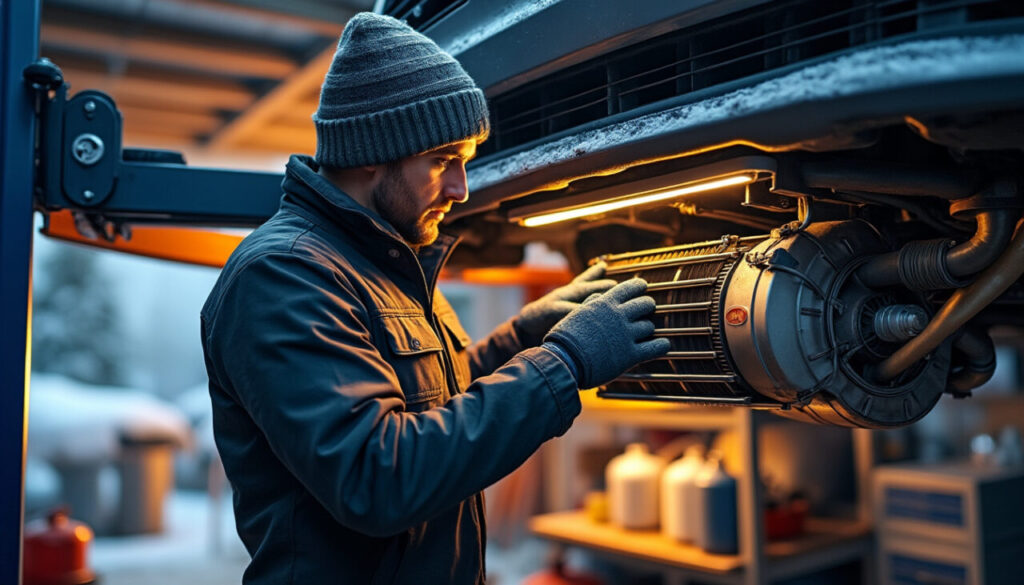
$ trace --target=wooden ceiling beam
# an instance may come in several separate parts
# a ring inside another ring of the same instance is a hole
[[[123,147],[132,148],[144,148],[177,150],[196,147],[198,143],[197,138],[191,134],[173,134],[165,132],[158,132],[135,130],[130,131],[126,129],[123,134],[122,139]]]
[[[311,102],[307,100],[303,100],[295,103],[292,107],[286,108],[277,113],[271,122],[299,126],[307,125],[312,126],[312,116],[319,106],[318,101]]]
[[[122,94],[116,97],[116,104],[119,109],[123,110],[124,108],[157,109],[164,112],[178,112],[205,115],[219,115],[222,113],[216,108],[211,108],[202,103],[173,101],[169,103],[156,103],[150,98],[143,99],[141,96],[133,94]],[[76,84],[75,89],[82,89]]]
[[[283,81],[269,93],[261,98],[238,117],[220,130],[211,139],[209,145],[211,149],[220,149],[229,148],[247,141],[254,135],[266,133],[264,127],[270,124],[282,113],[293,109],[296,103],[306,102],[311,92],[318,91],[324,76],[329,67],[334,54],[334,47],[330,47]],[[308,131],[313,132],[313,125],[309,124]]]
[[[316,18],[290,13],[285,13],[280,10],[288,10],[281,5],[275,5],[274,9],[266,8],[238,1],[222,0],[191,0],[194,4],[210,6],[234,12],[244,16],[252,16],[270,19],[306,29],[321,35],[335,38],[339,37],[345,21],[354,14],[355,10],[348,12],[343,21],[333,22],[322,17]]]
[[[221,45],[189,43],[149,37],[135,37],[62,24],[44,23],[41,27],[41,41],[44,47],[55,47],[66,50],[82,49],[93,52],[119,56],[137,60],[231,76],[281,79],[293,73],[297,67],[296,63],[287,57],[273,52]]]
[[[242,149],[278,152],[283,153],[295,153],[314,154],[316,146],[316,136],[312,123],[307,127],[299,127],[277,124],[266,124],[259,131],[245,137],[232,145],[231,149],[221,146],[214,152],[227,150]]]
[[[118,103],[118,108],[122,113],[125,131],[136,129],[148,130],[159,130],[163,128],[170,128],[182,133],[207,135],[213,132],[223,123],[223,119],[215,113],[210,112],[204,113],[186,112],[148,108],[122,104]]]
[[[75,90],[94,89],[102,91],[114,97],[115,101],[125,97],[157,107],[169,106],[191,109],[239,111],[246,109],[255,99],[252,93],[242,85],[226,82],[215,82],[201,83],[181,78],[168,77],[164,79],[136,76],[116,76],[94,71],[75,69],[62,66],[65,78]]]
[[[298,22],[323,22],[342,26],[357,12],[373,9],[374,0],[334,0],[330,2],[325,2],[318,0],[290,0],[286,3],[276,0],[200,0],[206,3],[214,3],[219,6],[225,8],[231,7],[242,10],[248,10],[277,17],[284,15]]]

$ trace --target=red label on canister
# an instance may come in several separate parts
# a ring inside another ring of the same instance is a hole
[[[748,312],[746,308],[741,306],[735,306],[728,309],[725,314],[725,321],[728,325],[735,326],[740,326],[746,323],[748,316]]]

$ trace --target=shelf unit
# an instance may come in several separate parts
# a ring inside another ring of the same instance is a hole
[[[626,565],[662,572],[667,583],[684,584],[696,579],[703,583],[739,583],[745,585],[761,585],[860,559],[865,560],[864,583],[870,582],[873,547],[870,519],[870,471],[872,460],[870,431],[859,429],[853,431],[853,448],[858,480],[858,516],[856,520],[809,518],[805,535],[795,539],[766,543],[760,535],[764,534],[763,516],[760,512],[764,498],[760,481],[755,481],[758,457],[757,431],[766,413],[746,408],[699,406],[667,403],[601,399],[592,391],[581,392],[583,410],[575,424],[598,424],[679,430],[733,430],[737,435],[739,456],[743,471],[737,478],[739,555],[715,555],[675,541],[655,531],[629,531],[591,521],[580,511],[558,512],[537,516],[531,520],[530,529],[536,535],[556,542],[600,551]],[[550,487],[548,500],[564,510],[572,507],[568,490],[572,445],[557,444],[546,466]]]
[[[707,581],[707,573],[714,574],[718,581],[730,583],[743,583],[744,562],[740,555],[709,554],[695,546],[679,543],[657,531],[622,530],[607,523],[596,523],[589,519],[584,512],[572,511],[540,515],[530,521],[530,529],[535,535],[566,544],[580,546],[620,556],[668,570],[677,577],[696,578]],[[812,518],[807,521],[806,532],[798,538],[766,543],[763,548],[765,557],[764,576],[770,581],[802,574],[813,570],[860,558],[870,553],[872,545],[870,526],[856,521],[819,518]]]

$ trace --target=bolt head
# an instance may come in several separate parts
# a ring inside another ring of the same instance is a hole
[[[83,107],[86,112],[90,112],[90,113],[95,111],[97,106],[95,102],[90,100],[85,103]]]
[[[85,200],[92,200],[95,196],[94,192],[90,190],[84,190],[82,194]]]

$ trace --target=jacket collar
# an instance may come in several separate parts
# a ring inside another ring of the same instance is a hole
[[[284,195],[281,205],[282,209],[292,206],[317,224],[373,242],[377,237],[383,240],[370,247],[382,253],[398,244],[400,249],[413,251],[394,228],[376,212],[360,204],[325,178],[318,174],[319,166],[313,158],[307,155],[292,155],[287,163],[285,177],[282,183]],[[443,265],[460,238],[442,232],[433,244],[421,248],[416,255],[428,284],[433,286]]]
[[[324,177],[318,174],[319,166],[312,157],[305,155],[292,155],[287,163],[285,177],[282,183],[285,203],[291,200],[303,208],[315,212],[320,224],[326,219],[338,224],[346,230],[353,229],[363,230],[370,226],[377,233],[401,240],[400,236],[389,223],[374,211],[358,203],[347,194],[339,189]]]

